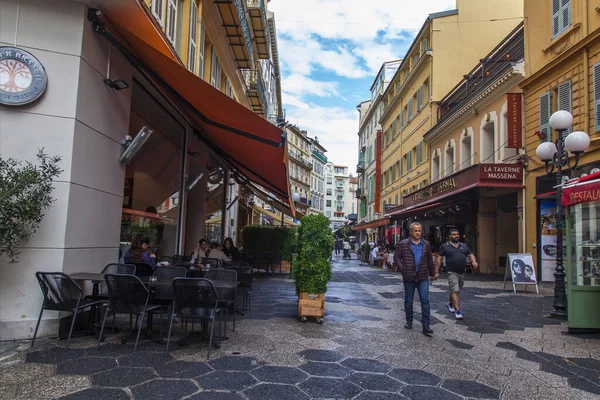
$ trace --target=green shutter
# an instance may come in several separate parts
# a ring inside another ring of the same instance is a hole
[[[551,128],[549,124],[549,120],[551,113],[551,92],[545,92],[540,98],[539,116],[540,122],[540,131],[544,133],[544,141],[551,141]]]
[[[572,84],[571,80],[562,83],[558,85],[558,110],[565,110],[572,113]],[[573,130],[571,125],[564,133],[565,136]]]
[[[593,76],[594,82],[593,80],[594,90],[594,122],[595,132],[600,131],[600,62],[593,65],[593,72],[594,72]]]
[[[561,32],[566,30],[567,29],[571,26],[571,4],[570,0],[561,0]]]
[[[560,2],[562,0],[552,0],[552,38],[554,38],[559,35],[562,31],[561,29],[562,25],[561,11]]]

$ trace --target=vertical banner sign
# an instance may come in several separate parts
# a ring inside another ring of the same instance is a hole
[[[522,148],[522,101],[520,93],[507,93],[507,110],[508,132],[508,141],[506,145],[507,148]]]
[[[376,165],[375,188],[375,197],[374,212],[381,213],[381,188],[382,184],[381,179],[381,170],[382,148],[382,132],[377,130],[376,137]]]

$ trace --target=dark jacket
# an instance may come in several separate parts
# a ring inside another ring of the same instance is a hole
[[[394,256],[394,261],[402,275],[405,282],[411,282],[425,280],[429,278],[429,276],[434,276],[435,270],[431,248],[429,242],[423,239],[420,240],[423,242],[423,253],[420,262],[418,276],[415,276],[416,268],[414,255],[411,246],[411,237],[398,242]]]

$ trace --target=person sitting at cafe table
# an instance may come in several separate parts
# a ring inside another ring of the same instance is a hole
[[[229,258],[229,261],[239,261],[241,257],[239,250],[234,245],[233,241],[231,237],[227,237],[224,242],[222,250],[225,255]]]
[[[149,265],[154,269],[156,269],[156,256],[149,247],[150,243],[150,239],[145,235],[136,242],[132,243],[131,247],[126,253],[124,258],[126,262],[133,263],[145,263]]]
[[[211,249],[208,255],[208,258],[216,259],[220,259],[223,263],[223,264],[227,263],[231,261],[225,254],[222,249],[222,246],[218,243],[212,243],[211,245]]]
[[[196,248],[194,251],[193,256],[192,256],[194,261],[197,262],[202,258],[208,257],[208,255],[210,251],[210,247],[209,242],[205,239],[200,239]]]
[[[141,259],[141,255],[136,254],[138,253],[143,254],[139,243],[144,236],[143,234],[138,234],[132,239],[130,248],[126,251],[123,257],[125,263],[135,263],[134,259]]]

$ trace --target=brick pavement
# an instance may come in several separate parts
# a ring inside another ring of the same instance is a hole
[[[403,294],[400,276],[390,271],[370,268],[353,260],[333,259],[334,276],[326,296],[326,318],[323,324],[298,322],[293,282],[284,275],[257,278],[253,292],[253,318],[242,317],[221,348],[213,350],[210,362],[206,360],[206,344],[191,340],[185,345],[174,345],[168,357],[163,346],[145,340],[134,355],[131,344],[120,345],[118,335],[108,335],[106,342],[97,351],[93,336],[73,339],[71,350],[65,351],[63,340],[45,339],[30,350],[27,342],[0,343],[0,399],[49,399],[278,399],[342,398],[353,399],[468,399],[482,398],[527,399],[597,398],[600,394],[600,336],[566,336],[566,324],[546,317],[552,308],[551,287],[543,287],[541,294],[504,292],[500,281],[483,277],[469,276],[461,298],[465,319],[457,322],[445,308],[446,286],[443,281],[431,286],[431,296],[433,337],[421,335],[417,314],[413,331],[404,331]],[[183,335],[178,327],[174,341]]]

